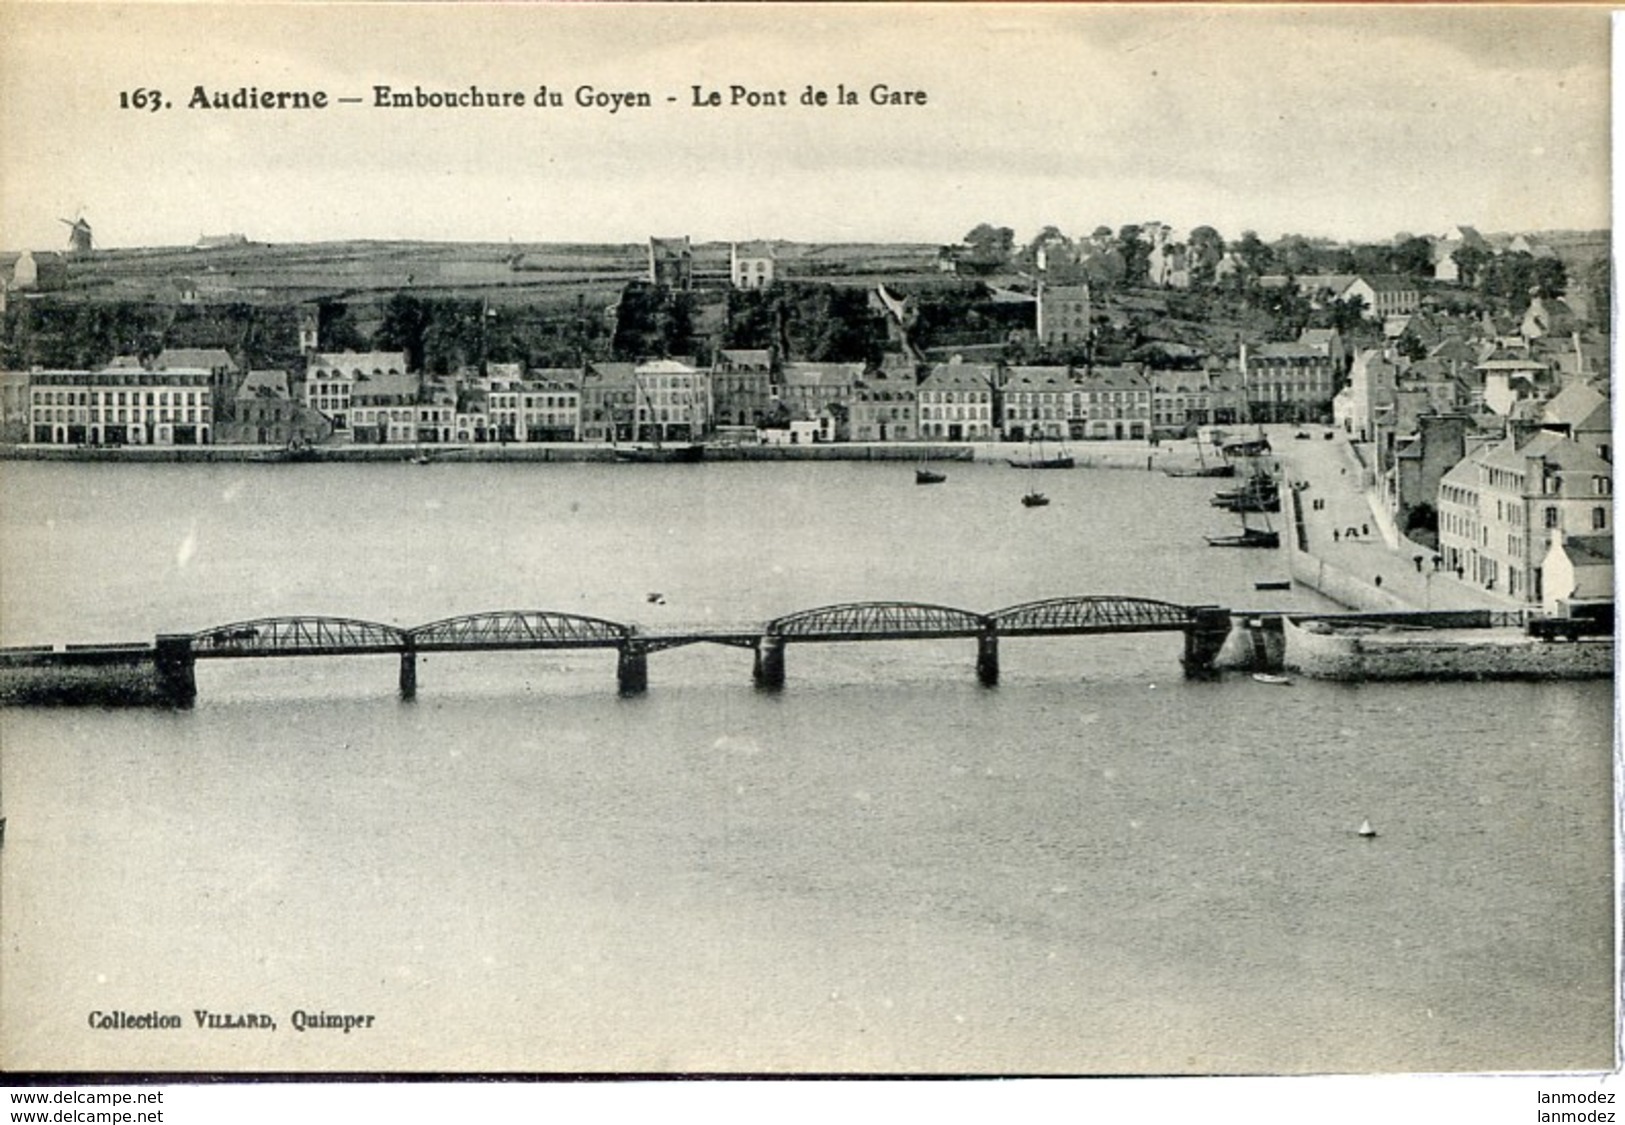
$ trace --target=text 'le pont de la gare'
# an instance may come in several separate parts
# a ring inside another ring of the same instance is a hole
[[[263,89],[254,85],[223,89],[197,84],[179,100],[168,97],[160,87],[140,87],[118,91],[118,108],[154,114],[176,108],[210,111],[318,111],[343,106],[398,110],[585,109],[613,114],[669,106],[710,111],[848,107],[917,108],[931,105],[928,91],[880,82],[854,85],[838,83],[830,88],[808,84],[796,88],[762,88],[738,84],[691,84],[680,94],[634,89],[615,90],[587,84],[564,89],[543,84],[531,89],[508,89],[475,85],[451,88],[374,84],[365,95],[335,95],[321,89]]]

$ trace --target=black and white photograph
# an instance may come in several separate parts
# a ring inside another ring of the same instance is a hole
[[[15,0],[0,7],[0,1069],[30,1084],[277,1077],[1126,1078],[1525,1075],[1507,1121],[1557,1121],[1618,1071],[1609,12],[1590,6],[80,3]]]

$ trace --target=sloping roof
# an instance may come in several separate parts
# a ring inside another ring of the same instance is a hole
[[[387,401],[394,403],[415,401],[420,393],[421,381],[418,375],[396,371],[379,374],[368,374],[358,378],[352,391],[352,403],[357,405]]]
[[[1083,375],[1081,381],[1086,388],[1092,390],[1125,390],[1144,391],[1150,389],[1150,383],[1141,369],[1130,366],[1111,366],[1107,367],[1096,367]]]
[[[995,365],[970,363],[940,363],[933,366],[921,385],[923,390],[937,391],[952,390],[988,390],[994,385],[997,369]]]
[[[583,376],[580,368],[563,367],[561,368],[531,368],[524,379],[525,386],[540,386],[545,385],[555,389],[577,389]]]
[[[695,368],[675,360],[667,359],[660,359],[638,364],[635,369],[637,375],[679,375],[686,374],[691,375],[697,373]]]
[[[375,372],[384,373],[404,373],[407,369],[405,352],[347,352],[337,353],[318,353],[311,359],[310,369],[336,369],[346,374],[361,373],[370,375]]]
[[[741,258],[776,258],[775,246],[769,241],[747,241],[733,244],[732,251],[735,256]]]
[[[1387,274],[1389,275],[1360,275],[1359,281],[1362,280],[1376,292],[1400,292],[1415,291],[1419,288],[1417,283],[1411,279],[1400,275]]]
[[[1251,359],[1326,358],[1327,352],[1298,342],[1268,342],[1249,349],[1247,356]]]
[[[273,398],[290,399],[290,387],[288,371],[281,369],[250,370],[236,394],[237,399]]]
[[[586,377],[583,382],[584,391],[591,390],[596,387],[630,389],[635,385],[636,364],[621,362],[596,362],[589,365]]]
[[[161,351],[152,365],[158,370],[166,370],[180,368],[203,368],[209,370],[223,368],[236,371],[237,365],[228,352],[220,348],[174,348]]]
[[[1513,441],[1504,441],[1490,448],[1476,460],[1486,467],[1522,472],[1527,459],[1538,458],[1566,472],[1578,472],[1612,476],[1612,466],[1596,454],[1565,435],[1550,431],[1541,431],[1532,436],[1520,447],[1515,447]]]
[[[1585,566],[1612,566],[1614,536],[1566,536],[1562,542],[1562,547],[1575,567]]]
[[[653,255],[670,258],[687,257],[692,257],[689,238],[687,235],[675,238],[650,237],[650,250]]]
[[[1340,334],[1336,328],[1305,328],[1300,334],[1299,343],[1305,346],[1324,351],[1330,349],[1332,343],[1340,340]]]
[[[736,367],[768,369],[771,365],[771,352],[767,349],[722,349],[720,355],[724,363]]]
[[[1545,404],[1542,415],[1542,422],[1555,425],[1577,426],[1586,421],[1599,408],[1608,406],[1608,398],[1585,383],[1576,382],[1570,384]]]
[[[785,386],[814,387],[830,387],[849,386],[863,374],[863,364],[793,362],[782,365],[782,381]]]
[[[1008,369],[1008,376],[1005,389],[1009,391],[1064,391],[1072,389],[1073,381],[1070,368],[1063,366],[1015,366]]]

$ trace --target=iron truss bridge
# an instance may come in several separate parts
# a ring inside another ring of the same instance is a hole
[[[759,626],[706,624],[645,631],[635,626],[592,617],[552,611],[496,611],[454,617],[410,628],[350,618],[313,616],[259,618],[210,628],[188,635],[192,655],[197,658],[258,657],[531,649],[636,648],[651,652],[699,642],[751,648],[761,642],[822,642],[1149,632],[1189,630],[1205,609],[1134,597],[1076,596],[1030,602],[987,613],[925,603],[890,601],[845,603],[796,612]]]

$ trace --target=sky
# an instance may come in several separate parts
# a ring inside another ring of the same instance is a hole
[[[1609,226],[1609,13],[1597,7],[1409,8],[1020,5],[327,4],[97,4],[7,0],[0,8],[0,247],[65,248],[68,219],[83,213],[102,247],[181,245],[228,231],[269,242],[375,239],[638,242],[653,234],[724,240],[953,242],[981,221],[1011,227],[1023,242],[1049,223],[1072,235],[1156,220],[1183,229],[1209,223],[1230,239],[1247,230],[1369,241],[1469,224],[1488,232]],[[307,90],[363,100],[316,111],[187,109],[195,89]],[[405,90],[523,92],[524,108],[397,109],[372,106],[375,85]],[[574,104],[578,88],[647,93],[652,105],[613,112]],[[787,95],[784,107],[728,105],[732,86]],[[121,93],[160,88],[171,109],[120,109]],[[925,105],[872,105],[875,85],[925,93]],[[844,84],[858,105],[801,106],[807,87],[834,95]],[[694,86],[722,94],[722,107],[695,107]],[[533,104],[541,86],[564,97],[561,108]]]

